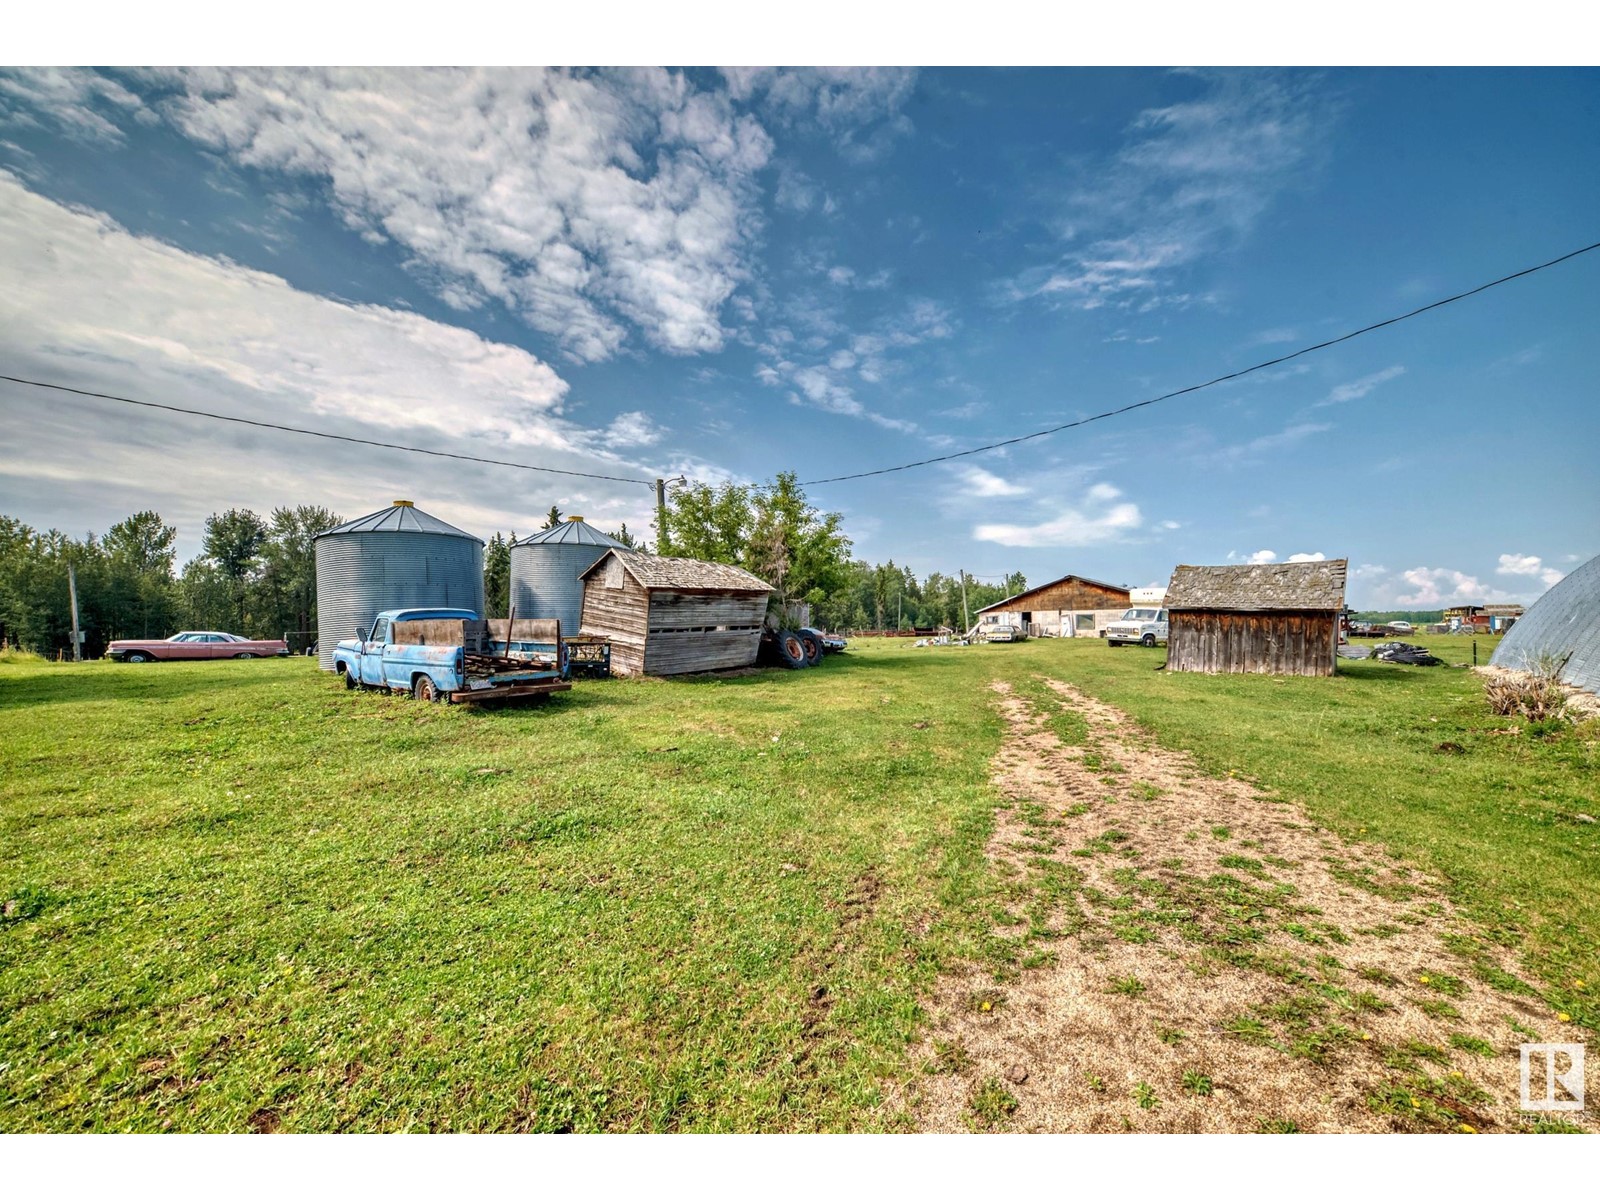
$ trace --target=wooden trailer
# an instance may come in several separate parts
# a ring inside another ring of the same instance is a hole
[[[580,575],[583,585],[581,634],[609,638],[611,672],[620,675],[667,675],[748,666],[756,661],[771,586],[748,572],[730,565],[651,555],[613,547]]]
[[[1167,669],[1175,671],[1325,676],[1334,674],[1339,621],[1344,605],[1347,559],[1237,566],[1177,566],[1166,594],[1170,621]]]

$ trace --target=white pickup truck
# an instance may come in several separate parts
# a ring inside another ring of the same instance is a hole
[[[1128,610],[1123,616],[1106,627],[1105,636],[1110,646],[1119,646],[1128,643],[1137,643],[1150,647],[1167,642],[1169,630],[1168,611],[1162,608],[1135,607]]]

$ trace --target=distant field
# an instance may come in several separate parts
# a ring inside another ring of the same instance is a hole
[[[1377,840],[1442,876],[1492,937],[1517,948],[1552,1000],[1593,1029],[1600,976],[1600,834],[1594,824],[1595,727],[1540,737],[1497,733],[1469,671],[1347,664],[1333,681],[1158,674],[1163,653],[1081,640],[922,650],[899,640],[867,643],[818,669],[707,680],[583,683],[543,707],[478,711],[347,692],[307,660],[140,665],[0,663],[0,902],[0,1130],[371,1130],[404,1129],[870,1130],[898,1125],[883,1100],[911,1070],[906,1054],[938,972],[983,953],[997,881],[982,852],[997,798],[988,776],[1004,730],[987,684],[1062,678],[1121,708],[1211,772],[1250,774],[1347,836]],[[1428,638],[1438,653],[1468,639]]]

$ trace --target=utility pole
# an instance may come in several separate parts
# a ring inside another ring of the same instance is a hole
[[[965,637],[970,627],[970,615],[968,611],[968,606],[966,586],[966,574],[963,568],[960,573],[963,608],[963,637]]]
[[[897,592],[897,624],[896,629],[897,633],[902,629],[902,602],[903,592]]]
[[[82,648],[80,634],[78,606],[75,582],[75,565],[69,560],[68,566],[69,588],[72,634],[72,652],[73,661],[78,662],[82,661]]]
[[[666,509],[665,490],[666,482],[664,478],[658,477],[655,481],[657,516],[657,543],[655,549],[658,555],[665,553],[666,543]]]

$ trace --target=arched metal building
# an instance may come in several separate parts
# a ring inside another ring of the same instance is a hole
[[[627,549],[623,544],[585,523],[581,517],[569,517],[563,523],[515,542],[510,551],[510,602],[518,618],[559,619],[563,637],[578,635],[581,618],[584,584],[578,577],[612,547]]]
[[[336,642],[366,633],[379,610],[408,607],[460,607],[484,614],[484,542],[418,509],[409,501],[396,501],[392,506],[321,533],[315,538],[319,664],[323,670],[333,670]]]
[[[1490,665],[1515,670],[1527,670],[1540,667],[1542,660],[1566,661],[1560,676],[1566,683],[1600,694],[1600,556],[1596,556],[1555,584],[1519,618],[1494,652]]]

